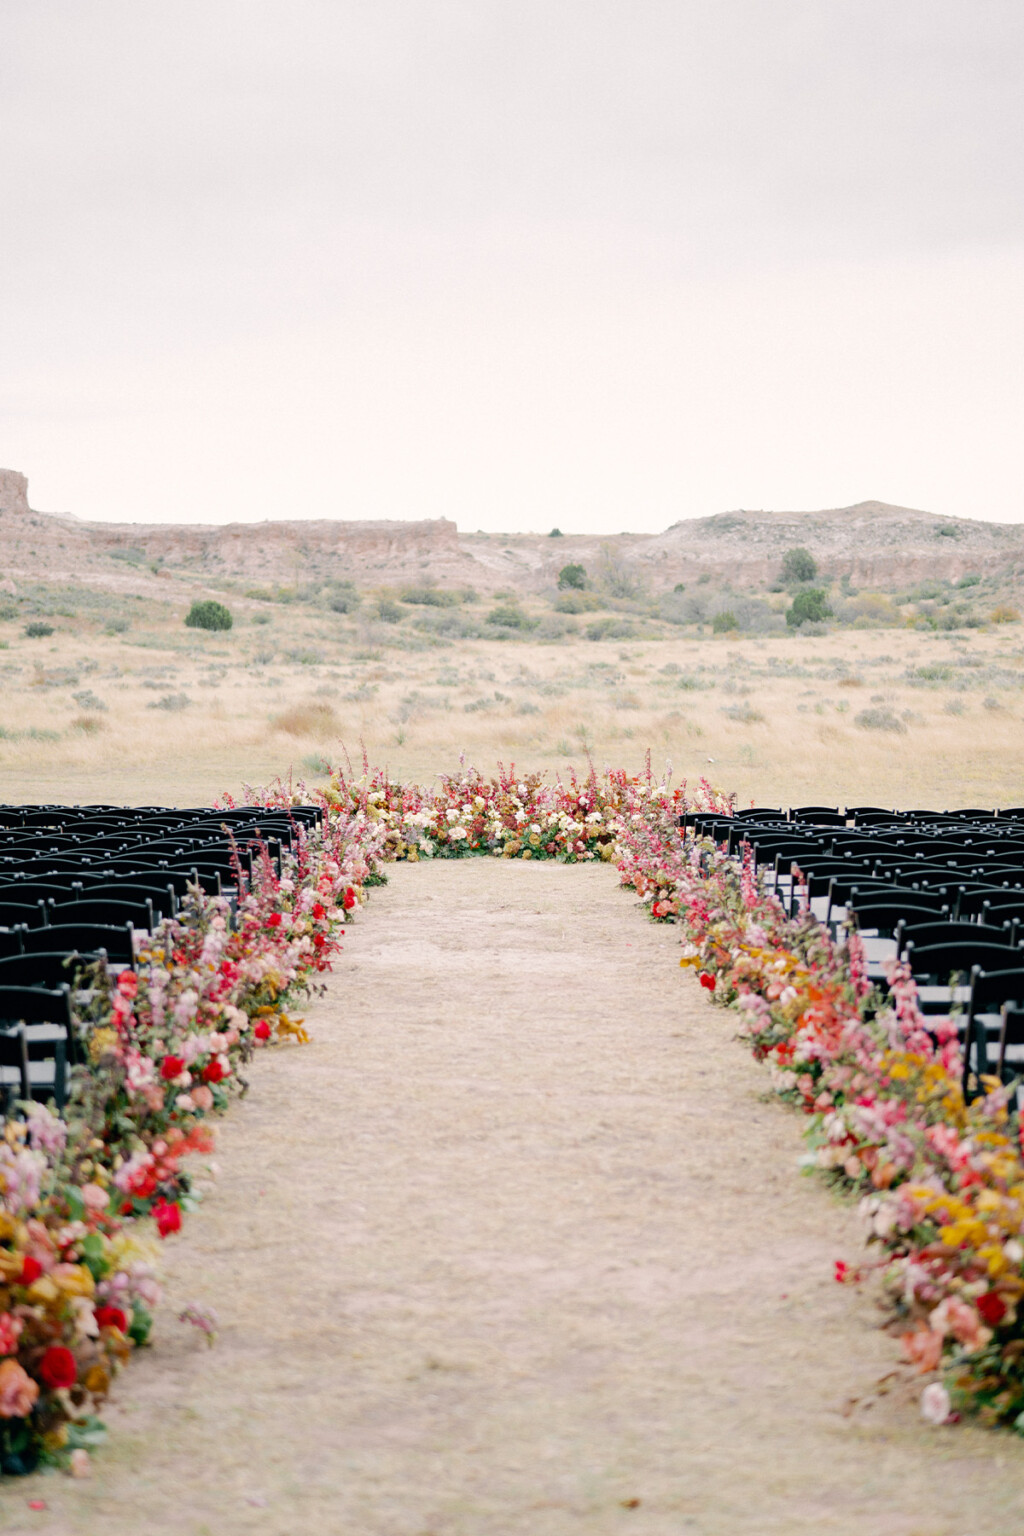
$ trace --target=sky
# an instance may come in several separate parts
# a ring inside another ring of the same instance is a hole
[[[141,521],[452,517],[464,531],[656,532],[677,521],[741,507],[805,511],[873,498],[953,516],[1024,521],[1024,91],[1024,8],[1008,0],[246,0],[2,0],[0,21],[0,465],[27,473],[33,506],[89,518]]]

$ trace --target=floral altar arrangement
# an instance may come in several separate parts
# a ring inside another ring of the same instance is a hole
[[[637,893],[655,920],[681,925],[684,955],[711,999],[731,1007],[778,1093],[807,1116],[807,1167],[860,1197],[893,1325],[909,1363],[932,1377],[921,1400],[925,1416],[940,1424],[967,1410],[1024,1433],[1024,1167],[1020,1127],[1005,1086],[986,1081],[983,1097],[965,1103],[955,1022],[922,1018],[910,974],[895,966],[885,998],[869,985],[856,933],[839,941],[803,907],[794,919],[762,891],[747,850],[738,858],[679,829],[682,813],[696,809],[731,815],[734,801],[701,778],[694,789],[654,780],[648,759],[645,773],[570,773],[553,781],[501,767],[490,780],[464,764],[429,788],[395,781],[384,771],[335,770],[323,792],[283,783],[244,791],[243,803],[279,808],[318,802],[326,813],[319,828],[294,824],[295,845],[278,872],[263,847],[248,881],[238,862],[238,904],[194,891],[175,919],[159,925],[133,967],[112,976],[102,963],[78,977],[76,1016],[88,1064],[77,1069],[65,1119],[36,1103],[5,1124],[0,1145],[0,1472],[20,1475],[43,1463],[86,1474],[90,1449],[104,1433],[97,1414],[118,1367],[147,1339],[159,1293],[159,1241],[177,1232],[199,1196],[187,1160],[212,1150],[211,1120],[248,1088],[245,1072],[254,1052],[270,1044],[307,1038],[293,1007],[340,954],[343,929],[388,861],[475,856],[616,863],[622,884]],[[182,1315],[211,1335],[214,1320],[194,1306]],[[836,1279],[857,1280],[862,1271],[839,1262]]]

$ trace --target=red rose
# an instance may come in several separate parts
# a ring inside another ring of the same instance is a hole
[[[19,1282],[23,1286],[31,1286],[43,1273],[42,1265],[38,1259],[31,1255],[25,1255]]]
[[[357,898],[354,890],[350,885],[346,890],[343,897],[343,905],[346,910],[350,910],[355,906]]]
[[[160,1069],[161,1078],[169,1082],[181,1075],[185,1070],[185,1063],[183,1058],[167,1054],[163,1059]]]
[[[71,1350],[63,1346],[51,1346],[44,1354],[39,1364],[38,1375],[47,1387],[53,1390],[72,1387],[77,1379],[77,1366],[75,1358]]]
[[[280,926],[282,922],[282,916],[278,911],[269,915],[266,921],[266,927],[274,929]]]
[[[179,1231],[181,1227],[181,1209],[177,1203],[160,1200],[153,1205],[151,1213],[156,1221],[160,1237],[165,1238],[169,1235]]]
[[[262,1020],[255,1025],[254,1034],[255,1038],[265,1041],[270,1038],[271,1032],[271,1026],[266,1020]]]
[[[700,985],[710,991],[714,991],[716,986],[716,977],[710,973],[702,972],[699,977]]]
[[[326,917],[326,910],[322,904],[318,902],[314,904],[312,911],[312,915],[315,920],[321,920]]]
[[[119,1308],[111,1306],[100,1306],[95,1308],[94,1314],[97,1324],[100,1328],[112,1327],[116,1328],[123,1334],[127,1333],[128,1323],[126,1313]]]
[[[989,1326],[993,1328],[997,1327],[1004,1317],[1007,1310],[1005,1303],[997,1292],[989,1291],[978,1298],[976,1302],[977,1309],[984,1322]]]
[[[319,949],[325,946],[326,941],[323,935],[319,933],[315,933],[312,940],[314,947]]]
[[[203,1068],[202,1077],[206,1083],[219,1083],[226,1077],[227,1071],[223,1062],[219,1057],[215,1057]]]

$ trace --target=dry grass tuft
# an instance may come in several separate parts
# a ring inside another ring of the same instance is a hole
[[[321,701],[303,701],[272,717],[270,723],[275,730],[298,737],[309,737],[319,740],[337,737],[340,731],[340,721],[333,707],[328,703]]]

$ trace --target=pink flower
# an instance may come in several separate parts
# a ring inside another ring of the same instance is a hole
[[[945,1387],[936,1382],[928,1385],[923,1391],[921,1401],[921,1413],[923,1418],[932,1424],[941,1425],[949,1421],[951,1405],[949,1394]]]
[[[191,1098],[196,1109],[206,1112],[210,1110],[213,1106],[214,1101],[212,1091],[206,1086],[201,1084],[191,1090]]]
[[[919,1373],[924,1374],[937,1368],[942,1356],[942,1338],[940,1334],[929,1329],[922,1328],[905,1334],[900,1338],[905,1359],[916,1367]]]
[[[991,1330],[983,1326],[976,1310],[955,1296],[947,1296],[932,1312],[929,1319],[930,1327],[941,1337],[951,1334],[961,1343],[971,1350],[981,1349],[992,1337]]]
[[[18,1339],[23,1329],[23,1321],[8,1312],[2,1312],[0,1316],[0,1355],[11,1355],[16,1351]]]
[[[39,1395],[39,1387],[16,1360],[8,1358],[0,1362],[0,1418],[24,1418],[30,1413]]]

